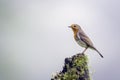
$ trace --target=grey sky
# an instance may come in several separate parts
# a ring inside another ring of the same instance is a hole
[[[0,3],[0,59],[0,80],[50,80],[52,73],[59,71],[62,69],[64,58],[71,56],[79,52],[82,52],[83,48],[79,47],[73,38],[73,34],[71,30],[67,26],[71,25],[72,23],[76,23],[80,25],[86,33],[91,39],[97,48],[103,55],[105,59],[101,59],[97,52],[91,50],[87,50],[86,54],[89,56],[90,70],[93,74],[92,76],[93,80],[119,80],[120,78],[119,74],[120,74],[119,70],[120,64],[119,58],[120,54],[120,47],[119,43],[120,39],[120,26],[119,28],[120,22],[120,0],[90,0],[92,1],[84,0],[1,0]]]

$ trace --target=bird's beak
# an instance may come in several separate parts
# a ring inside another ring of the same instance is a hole
[[[71,28],[71,26],[68,26],[68,28]]]

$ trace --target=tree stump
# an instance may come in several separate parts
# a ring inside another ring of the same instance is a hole
[[[69,58],[65,58],[63,69],[63,70],[58,73],[54,76],[52,76],[54,77],[50,79],[53,80],[90,80],[89,72],[88,65],[88,59],[86,55],[82,54],[79,54],[75,55]]]

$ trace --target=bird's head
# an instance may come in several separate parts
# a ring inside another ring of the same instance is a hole
[[[77,31],[81,29],[81,27],[77,24],[72,24],[71,26],[67,26],[73,30],[73,32],[79,32]]]

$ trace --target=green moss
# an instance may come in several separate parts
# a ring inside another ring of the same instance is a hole
[[[77,57],[76,57],[73,63],[75,63],[72,65],[77,66],[84,66],[88,61],[88,60],[87,56],[81,55],[83,56]]]
[[[90,80],[89,72],[87,62],[88,64],[88,59],[86,55],[80,54],[78,55],[72,56],[72,58],[67,58],[68,60],[68,62],[66,62],[62,72],[61,72],[55,76],[56,78],[57,79],[54,78],[50,80]],[[65,68],[65,72],[64,70]]]

